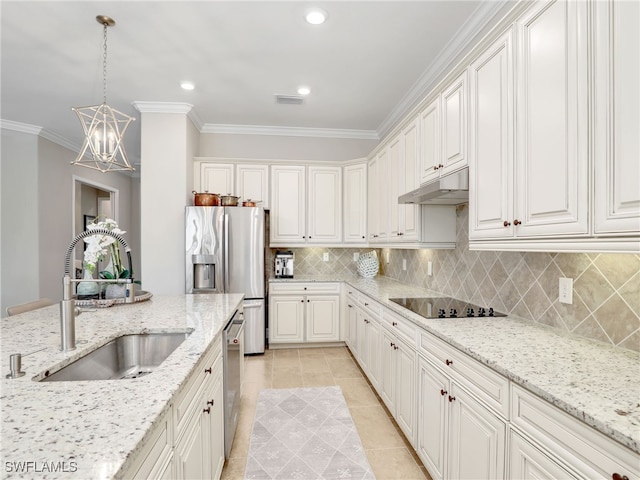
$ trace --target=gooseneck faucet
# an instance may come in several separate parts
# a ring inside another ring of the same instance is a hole
[[[110,231],[106,229],[95,229],[82,232],[74,238],[67,249],[65,257],[65,270],[63,280],[63,298],[60,303],[60,307],[61,321],[60,325],[61,331],[61,351],[70,351],[76,349],[75,326],[75,318],[80,312],[75,305],[75,300],[73,296],[72,284],[75,283],[91,281],[101,283],[122,283],[126,284],[125,298],[125,303],[133,303],[135,298],[135,290],[132,275],[132,268],[131,251],[125,239],[119,234]],[[127,255],[128,260],[129,272],[128,278],[108,279],[76,279],[71,277],[71,255],[77,243],[81,240],[94,235],[105,235],[110,236],[122,244]]]

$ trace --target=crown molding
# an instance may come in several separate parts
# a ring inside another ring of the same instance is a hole
[[[43,129],[43,128],[38,126],[2,119],[0,119],[0,128],[13,131],[35,135],[40,135]]]
[[[175,102],[159,102],[139,101],[135,101],[131,103],[140,113],[171,113],[188,114],[193,109],[193,105],[187,103]]]
[[[399,122],[427,95],[441,76],[451,69],[451,63],[456,60],[476,37],[498,13],[511,0],[501,0],[497,1],[481,2],[469,19],[458,29],[451,39],[431,64],[413,85],[396,106],[377,128],[377,132],[380,138],[384,138],[393,128]]]
[[[28,134],[36,135],[61,146],[76,153],[80,152],[80,147],[66,138],[54,132],[39,126],[27,124],[1,119],[0,122],[0,128]]]
[[[253,135],[263,135],[282,136],[305,137],[336,138],[370,140],[380,140],[376,131],[370,130],[335,129],[327,128],[281,127],[254,125],[209,124],[204,124],[200,131],[204,133],[242,134]]]

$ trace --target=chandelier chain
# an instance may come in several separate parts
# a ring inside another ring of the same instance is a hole
[[[104,30],[103,37],[103,103],[106,104],[107,102],[107,32],[108,24],[105,22],[103,25]]]

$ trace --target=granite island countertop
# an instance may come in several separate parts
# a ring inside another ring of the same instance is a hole
[[[155,296],[149,301],[100,309],[80,314],[76,320],[77,349],[71,352],[60,352],[59,308],[57,304],[46,308],[2,319],[0,344],[2,376],[0,398],[2,417],[0,430],[2,467],[2,478],[75,478],[108,479],[122,476],[154,425],[168,409],[170,400],[190,378],[194,367],[202,355],[219,336],[226,323],[241,304],[243,296],[238,294],[224,295],[191,295]],[[47,369],[56,370],[112,339],[123,334],[150,332],[182,332],[192,330],[191,334],[153,373],[137,379],[119,380],[36,383]],[[25,355],[38,351],[21,359],[25,376],[15,379],[5,379],[9,371],[9,355],[16,352]],[[22,474],[15,470],[25,467],[25,462],[31,462]]]
[[[352,275],[297,276],[293,279],[270,278],[270,282],[344,282],[352,287],[501,374],[507,378],[636,452],[640,454],[640,354],[570,334],[564,334],[555,329],[512,317],[439,319],[426,319],[393,302],[389,298],[412,296],[421,297],[444,295],[435,292],[380,276],[369,279]]]

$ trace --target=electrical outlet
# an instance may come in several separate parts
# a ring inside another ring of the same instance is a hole
[[[324,252],[323,255],[323,260],[324,262],[328,262],[329,260],[329,254],[328,252]]]
[[[406,259],[403,259],[402,262],[402,267],[403,271],[406,271],[407,267]]]
[[[559,277],[559,302],[567,304],[573,304],[573,279],[569,278]]]
[[[432,261],[428,261],[427,268],[427,274],[428,276],[432,276],[433,274],[433,263]]]
[[[360,256],[359,252],[355,252],[354,254],[353,252],[353,261],[357,261],[359,258],[359,254]]]

